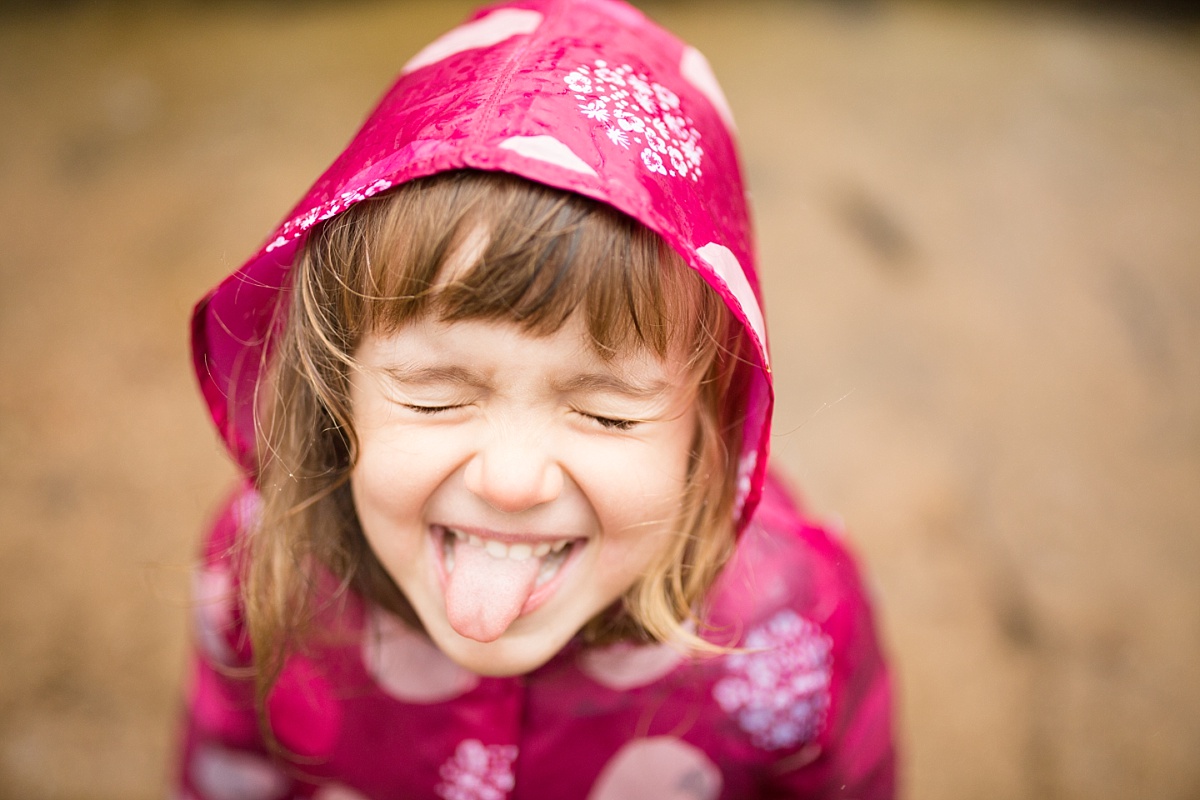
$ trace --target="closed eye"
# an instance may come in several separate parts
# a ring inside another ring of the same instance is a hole
[[[419,414],[426,415],[433,415],[463,407],[459,405],[429,406],[409,404],[403,404],[405,408],[409,409]]]
[[[611,418],[588,414],[582,415],[595,421],[602,427],[606,429],[624,431],[632,429],[639,424],[638,420]]]

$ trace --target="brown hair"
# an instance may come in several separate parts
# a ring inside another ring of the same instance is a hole
[[[407,600],[375,557],[359,526],[348,486],[358,447],[349,404],[349,376],[356,347],[366,333],[392,331],[428,313],[445,320],[510,320],[535,335],[552,335],[576,313],[582,313],[592,342],[601,357],[641,346],[662,357],[671,352],[686,352],[697,377],[698,426],[677,533],[664,555],[614,608],[588,623],[581,634],[592,644],[624,639],[685,641],[702,650],[708,645],[685,629],[732,549],[734,480],[743,416],[739,392],[730,390],[741,368],[744,337],[722,301],[664,240],[634,220],[596,201],[502,174],[463,171],[417,180],[356,206],[313,231],[293,267],[290,298],[260,394],[258,487],[265,501],[262,522],[250,538],[244,592],[261,708],[287,654],[304,646],[315,620],[328,610],[312,605],[317,582],[330,573],[340,584],[335,599],[348,587],[420,628]],[[466,255],[475,256],[449,283],[438,281],[447,264]]]

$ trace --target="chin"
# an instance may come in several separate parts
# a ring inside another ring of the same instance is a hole
[[[447,630],[439,630],[431,637],[444,654],[457,664],[472,672],[485,677],[511,677],[532,672],[551,660],[566,644],[570,636],[559,638],[540,632],[536,634],[523,634],[508,632],[492,642],[480,642],[459,635],[447,626]]]

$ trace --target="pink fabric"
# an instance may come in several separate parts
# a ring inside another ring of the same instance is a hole
[[[246,667],[250,660],[229,550],[257,513],[258,499],[248,484],[237,493],[214,526],[196,582],[196,649],[180,767],[180,796],[213,800],[440,798],[447,800],[838,797],[889,798],[894,789],[889,682],[854,563],[842,545],[804,518],[766,469],[772,390],[750,226],[729,110],[701,55],[617,0],[517,0],[485,10],[414,57],[351,143],[249,261],[199,302],[193,318],[194,361],[203,396],[232,454],[249,473],[254,467],[252,401],[290,264],[311,227],[376,193],[417,177],[463,168],[508,172],[607,202],[660,233],[723,298],[755,342],[758,368],[741,388],[750,402],[739,480],[739,547],[713,594],[707,619],[713,640],[746,648],[721,657],[687,658],[664,646],[586,649],[573,642],[543,667],[519,678],[481,678],[453,664],[422,635],[351,595],[318,648],[290,659],[266,707],[271,723],[288,756],[269,756],[256,724]]]
[[[762,503],[713,595],[708,638],[746,651],[711,658],[685,658],[664,644],[586,649],[573,643],[537,671],[516,678],[483,678],[464,671],[396,619],[352,596],[330,628],[332,639],[304,657],[292,657],[267,704],[271,726],[291,758],[270,757],[256,728],[250,681],[238,668],[249,664],[229,552],[256,509],[254,490],[245,486],[220,518],[207,544],[196,610],[197,647],[180,775],[184,796],[210,800],[275,800],[286,797],[472,800],[619,800],[797,798],[892,798],[894,791],[889,680],[853,559],[836,539],[804,519],[779,483],[768,478]]]

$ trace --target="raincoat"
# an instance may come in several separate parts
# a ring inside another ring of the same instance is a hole
[[[668,645],[585,646],[574,641],[534,672],[510,678],[479,677],[450,661],[425,636],[352,594],[346,602],[342,632],[289,659],[265,709],[283,754],[271,755],[260,734],[246,667],[251,663],[229,552],[259,511],[251,479],[235,492],[212,528],[195,581],[195,648],[179,772],[180,797],[265,800],[284,797],[497,800],[524,798],[887,798],[894,793],[889,678],[854,562],[841,542],[806,517],[766,466],[773,390],[752,240],[730,109],[704,57],[618,0],[519,0],[486,8],[412,57],[357,135],[253,258],[200,301],[193,316],[194,366],[213,420],[233,455],[251,475],[254,467],[253,399],[266,341],[296,252],[313,226],[378,193],[418,177],[459,169],[502,171],[606,202],[660,234],[723,299],[751,340],[756,368],[741,387],[748,409],[737,481],[738,548],[712,591],[704,624],[739,649],[717,657],[686,657]]]

